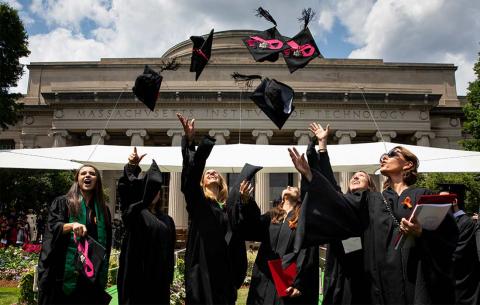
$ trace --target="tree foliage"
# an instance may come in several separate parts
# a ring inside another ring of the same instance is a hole
[[[16,102],[22,95],[17,93],[9,93],[9,88],[15,86],[23,73],[23,66],[19,63],[19,59],[29,55],[28,44],[28,36],[16,10],[4,3],[0,3],[0,127],[4,129],[8,128],[7,124],[11,125],[17,122],[17,112],[21,109],[22,105]]]
[[[0,203],[0,209],[4,210],[14,206],[18,210],[25,210],[31,208],[38,211],[51,203],[55,197],[65,194],[73,183],[74,174],[68,171],[40,170],[0,169]]]
[[[438,186],[439,183],[452,183],[465,184],[467,188],[465,202],[465,209],[467,213],[478,213],[479,209],[480,197],[480,180],[478,174],[464,173],[431,173],[427,174],[420,174],[416,185],[420,187],[424,187],[433,191],[439,191]]]
[[[467,102],[463,109],[465,114],[464,131],[471,135],[473,138],[462,141],[462,145],[463,145],[465,149],[470,150],[480,151],[480,52],[478,62],[474,66],[474,71],[477,79],[469,83],[467,97]]]

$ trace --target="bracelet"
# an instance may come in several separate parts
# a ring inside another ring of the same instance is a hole
[[[319,149],[318,152],[325,152],[328,150],[325,148],[323,149]]]

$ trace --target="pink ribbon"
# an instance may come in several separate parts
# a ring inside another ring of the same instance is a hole
[[[200,49],[193,49],[193,52],[197,53],[199,55],[205,59],[207,61],[209,60],[205,53]]]
[[[312,45],[308,44],[302,45],[298,45],[295,41],[291,40],[286,43],[290,46],[290,49],[286,49],[283,53],[287,56],[290,56],[290,54],[293,50],[293,55],[296,56],[300,57],[300,55],[303,57],[308,57],[312,56],[315,52],[315,48]]]
[[[83,246],[82,243],[77,241],[76,235],[74,232],[74,240],[77,245],[77,249],[80,254],[81,254],[80,258],[83,264],[84,270],[87,277],[90,278],[94,276],[94,273],[93,264],[89,258],[88,257],[88,251],[89,245],[87,241],[85,240]]]
[[[256,36],[251,36],[249,40],[247,40],[248,45],[251,47],[255,46],[255,43],[259,43],[260,48],[266,48],[274,50],[282,48],[283,44],[283,42],[279,40],[276,39],[266,40],[260,37]]]

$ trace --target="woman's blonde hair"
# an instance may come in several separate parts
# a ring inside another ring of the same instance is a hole
[[[374,181],[370,175],[364,171],[356,171],[355,174],[360,172],[361,173],[365,174],[367,178],[368,186],[368,190],[373,191],[371,192],[376,192],[376,185]],[[351,193],[351,190],[349,185],[347,192],[350,193]]]
[[[218,202],[225,203],[228,197],[228,187],[224,178],[221,174],[217,172],[218,173],[219,181],[219,188],[218,197],[217,197],[205,186],[204,182],[205,174],[206,170],[202,176],[202,178],[200,184],[203,190],[205,197]]]
[[[398,150],[405,159],[407,161],[412,162],[413,166],[403,172],[403,181],[409,186],[415,184],[417,180],[418,174],[419,161],[416,155],[414,154],[409,150],[401,146],[397,146],[392,149],[393,150]],[[391,184],[391,178],[387,176],[387,180],[384,182],[383,187],[384,189],[388,188]]]

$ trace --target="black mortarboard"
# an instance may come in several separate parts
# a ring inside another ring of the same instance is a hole
[[[288,48],[282,52],[286,63],[291,74],[297,70],[304,67],[313,59],[317,57],[323,57],[320,52],[310,31],[308,28],[308,24],[314,17],[315,13],[310,9],[304,9],[302,13],[302,17],[298,19],[304,22],[304,26],[302,30],[290,40],[287,42]]]
[[[439,192],[448,192],[448,193],[457,195],[458,205],[460,209],[464,209],[464,203],[466,190],[466,186],[464,184],[448,183],[439,183],[438,186],[440,188]]]
[[[152,160],[152,164],[145,174],[144,178],[144,189],[143,200],[144,204],[150,204],[160,190],[163,183],[163,179],[162,174],[155,160]]]
[[[249,37],[243,39],[243,41],[249,51],[256,62],[262,62],[266,60],[271,62],[275,62],[279,57],[279,53],[283,51],[289,47],[286,42],[289,38],[282,36],[276,28],[276,22],[266,9],[265,11],[261,6],[257,10],[257,16],[262,17],[274,24],[275,26],[267,30],[253,35]]]
[[[272,79],[265,78],[253,93],[250,97],[255,103],[279,129],[281,129],[295,108],[293,105],[294,93],[292,88],[285,84]]]
[[[214,29],[212,29],[208,36],[206,40],[203,36],[192,36],[189,38],[193,41],[193,46],[191,60],[190,72],[196,72],[196,76],[195,79],[197,80],[210,59],[213,40]]]
[[[240,195],[240,185],[242,181],[246,180],[250,182],[251,182],[256,173],[262,169],[264,167],[252,165],[247,163],[246,162],[234,183],[230,186],[229,195],[227,201],[227,206],[233,205],[235,200],[238,200]]]
[[[143,73],[136,78],[135,85],[132,90],[137,98],[141,101],[153,112],[158,98],[159,91],[163,77],[158,73],[146,65]]]
[[[132,90],[137,98],[141,101],[152,111],[154,111],[158,97],[161,83],[164,77],[152,69],[147,65],[145,65],[144,72],[136,78],[135,85]],[[175,58],[166,61],[162,61],[160,72],[167,70],[177,70],[180,65],[177,63]]]

